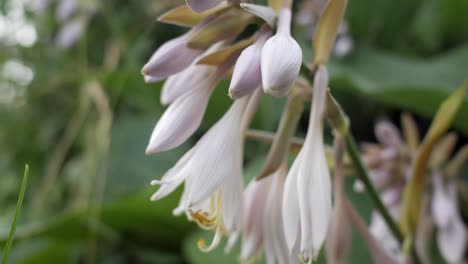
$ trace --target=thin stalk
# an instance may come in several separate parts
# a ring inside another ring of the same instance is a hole
[[[17,222],[19,214],[23,201],[28,180],[29,166],[26,164],[25,168],[22,182],[18,199],[12,224],[3,254],[2,259],[2,264],[6,264],[7,262],[8,255],[13,241],[16,229]]]
[[[405,238],[400,228],[393,219],[385,206],[382,201],[375,187],[371,181],[367,171],[360,157],[356,142],[354,138],[350,132],[346,136],[346,143],[349,155],[354,165],[357,172],[357,176],[363,183],[366,189],[366,191],[370,197],[376,209],[380,213],[384,220],[387,225],[394,236],[398,241],[400,245],[404,245]],[[417,264],[421,262],[418,255],[413,248],[411,250],[414,262]]]

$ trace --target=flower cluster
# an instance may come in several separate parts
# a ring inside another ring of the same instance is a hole
[[[464,224],[459,207],[456,175],[460,174],[460,169],[468,157],[468,147],[462,148],[453,158],[449,159],[455,146],[457,138],[455,134],[451,133],[439,140],[431,157],[429,168],[427,174],[431,180],[424,198],[421,221],[416,236],[416,248],[426,264],[430,262],[430,242],[434,226],[437,231],[437,244],[441,254],[448,263],[462,263],[468,244],[468,233],[466,224]],[[379,190],[382,200],[393,218],[397,221],[401,216],[403,190],[411,176],[411,170],[419,143],[419,136],[414,120],[405,113],[402,117],[402,126],[405,132],[405,137],[403,137],[397,127],[388,121],[380,121],[375,128],[375,134],[379,144],[368,143],[363,145],[363,158],[369,168],[370,175],[374,183]],[[375,211],[372,215],[370,227],[372,234],[379,240],[389,256],[398,256],[395,261],[403,262],[403,255],[396,240],[379,214]],[[354,187],[361,190],[359,181]]]
[[[160,21],[191,27],[185,34],[167,42],[156,50],[142,70],[145,81],[154,82],[166,79],[161,94],[161,103],[168,106],[153,130],[146,152],[150,154],[174,149],[187,141],[199,127],[205,113],[210,96],[220,80],[232,73],[228,94],[235,101],[223,117],[205,133],[199,141],[160,179],[151,183],[160,187],[151,200],[162,199],[183,184],[184,189],[179,205],[174,211],[175,215],[184,214],[202,228],[216,231],[212,244],[208,246],[201,240],[198,246],[207,252],[217,246],[222,236],[229,237],[227,251],[242,236],[242,259],[246,261],[254,259],[263,250],[269,263],[292,263],[316,259],[325,240],[329,225],[332,205],[331,186],[323,139],[323,120],[328,84],[328,69],[322,64],[315,65],[316,69],[308,133],[303,147],[289,170],[285,156],[269,176],[250,182],[244,191],[243,172],[243,138],[263,93],[281,98],[297,91],[293,87],[298,77],[302,64],[302,51],[295,39],[291,36],[291,1],[280,1],[278,6],[261,6],[237,1],[187,0],[186,5],[177,7],[161,16]],[[243,34],[244,29],[251,24],[258,25],[258,30],[250,37]],[[303,94],[310,98],[310,89]]]

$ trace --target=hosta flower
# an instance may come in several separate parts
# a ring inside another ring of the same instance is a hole
[[[259,256],[262,250],[264,251],[267,263],[299,263],[297,256],[291,256],[287,247],[283,230],[281,201],[282,201],[284,184],[287,172],[286,163],[281,168],[270,176],[257,181],[251,181],[244,192],[245,202],[243,236],[241,252],[241,258],[244,262],[248,262]]]
[[[236,99],[251,93],[255,89],[261,86],[262,81],[261,70],[261,54],[264,44],[271,35],[271,29],[265,28],[259,35],[254,44],[243,50],[235,65],[229,89],[229,94],[231,98]]]
[[[173,101],[173,103],[168,107],[159,120],[152,132],[146,152],[148,154],[169,150],[179,146],[187,140],[196,130],[200,125],[203,117],[211,94],[222,76],[218,70],[198,82],[191,90],[183,94]]]
[[[61,28],[56,38],[56,43],[59,48],[63,49],[67,49],[74,45],[77,42],[84,32],[87,23],[87,19],[83,17],[78,17],[66,22]]]
[[[458,210],[458,202],[456,186],[453,182],[446,185],[442,182],[442,176],[440,172],[435,172],[433,178],[433,185],[434,187],[432,205],[432,214],[435,223],[438,229],[437,234],[437,240],[440,251],[445,260],[449,263],[462,263],[468,246],[468,233],[463,220]]]
[[[281,10],[278,20],[278,28],[276,34],[267,41],[262,49],[261,62],[262,83],[264,92],[276,96],[285,96],[294,82],[298,77],[302,62],[302,52],[300,46],[292,37],[290,33],[291,15],[291,10],[286,8]]]
[[[301,252],[301,258],[305,261],[316,258],[325,240],[328,230],[331,214],[331,186],[330,177],[326,160],[323,139],[323,129],[322,116],[324,111],[326,90],[328,85],[328,76],[326,68],[320,65],[315,78],[314,84],[312,108],[307,136],[304,145],[298,155],[291,168],[286,181],[283,202],[283,217],[286,240],[290,251],[298,244]]]
[[[162,80],[183,70],[193,63],[196,57],[202,53],[202,50],[193,49],[186,47],[186,43],[191,35],[191,31],[181,36],[171,40],[162,45],[151,57],[149,61],[143,66],[142,72],[145,77],[145,81],[152,82]]]
[[[242,146],[243,133],[241,126],[244,111],[249,98],[244,98],[234,102],[226,114],[198,141],[196,145],[181,158],[172,169],[165,174],[160,181],[153,181],[153,184],[161,184],[160,189],[152,196],[152,200],[157,200],[166,196],[181,184],[185,184],[184,192],[180,201],[179,207],[174,210],[174,214],[186,213],[189,219],[195,221],[204,229],[217,230],[212,245],[206,248],[201,241],[199,246],[205,250],[209,250],[217,245],[222,235],[236,232],[242,225],[243,200],[241,199],[243,190],[242,161]]]

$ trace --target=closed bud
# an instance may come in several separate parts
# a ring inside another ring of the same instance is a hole
[[[285,96],[294,82],[297,78],[302,64],[302,52],[298,43],[292,38],[290,33],[291,13],[291,9],[283,9],[279,15],[278,28],[276,35],[270,38],[265,44],[262,50],[261,61],[261,65],[262,81],[264,92],[278,97]]]
[[[237,99],[242,97],[251,93],[258,87],[262,85],[261,66],[260,62],[261,60],[261,51],[264,44],[271,35],[271,31],[269,30],[264,32],[261,32],[259,37],[254,44],[245,49],[241,54],[236,63],[234,69],[229,89],[229,96],[233,99]]]

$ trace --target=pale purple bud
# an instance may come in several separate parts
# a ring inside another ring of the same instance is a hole
[[[264,92],[278,97],[285,96],[294,82],[297,78],[302,64],[302,52],[298,43],[292,38],[290,33],[291,15],[291,9],[282,9],[279,16],[278,27],[277,33],[266,42],[262,50],[261,61],[261,65],[262,81]]]
[[[56,40],[56,44],[59,48],[66,49],[67,49],[74,45],[81,36],[83,34],[85,25],[86,24],[86,20],[81,18],[76,18],[72,20],[67,22],[60,30],[57,36]]]
[[[254,44],[245,49],[241,54],[238,59],[235,65],[229,89],[229,94],[232,99],[237,99],[247,95],[253,92],[257,88],[261,85],[262,81],[261,70],[261,53],[263,46],[268,39],[271,35],[271,31],[266,31],[261,33],[261,34]]]
[[[210,9],[215,7],[223,1],[224,0],[186,0],[186,3],[192,11],[199,13]]]
[[[165,79],[169,76],[176,74],[180,72],[192,64],[196,57],[201,54],[202,50],[198,50],[189,48],[186,45],[187,40],[191,33],[192,32],[187,32],[186,34],[171,40],[162,45],[151,57],[148,63],[143,66],[142,73],[145,77],[145,80],[149,80],[152,82]],[[146,76],[150,76],[152,78],[146,78]]]
[[[204,81],[199,83],[198,86],[191,91],[176,99],[166,110],[156,125],[151,135],[150,141],[146,150],[146,154],[150,154],[169,150],[177,147],[186,141],[196,130],[199,126],[203,117],[211,94],[219,79],[218,76],[212,76]]]

